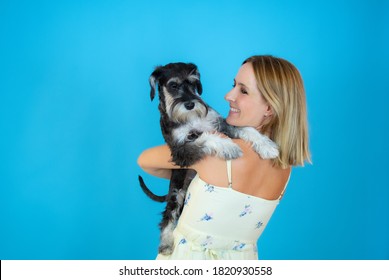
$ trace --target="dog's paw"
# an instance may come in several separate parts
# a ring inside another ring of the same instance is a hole
[[[186,141],[188,142],[192,142],[199,138],[202,134],[204,132],[196,130],[193,130],[189,131],[189,132],[186,137]]]
[[[158,250],[160,254],[165,255],[171,255],[173,251],[173,246],[168,245],[164,244],[166,245],[161,245],[159,246],[159,250]]]
[[[229,139],[225,139],[230,141],[225,141],[225,143],[223,143],[223,147],[221,151],[221,155],[218,156],[220,157],[227,160],[235,159],[240,157],[244,154],[243,153],[239,146],[233,142]]]
[[[268,137],[260,133],[255,129],[251,127],[244,127],[233,130],[235,137],[240,138],[251,144],[254,151],[259,154],[260,157],[264,159],[271,159],[279,157],[279,150],[277,144]]]
[[[267,137],[262,139],[261,143],[257,144],[259,143],[253,145],[254,150],[259,154],[261,158],[266,159],[273,159],[278,157],[279,155],[279,150],[277,144]]]

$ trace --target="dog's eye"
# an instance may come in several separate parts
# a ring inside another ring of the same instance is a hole
[[[174,82],[170,82],[169,85],[170,88],[173,89],[177,89],[178,87],[178,83]]]

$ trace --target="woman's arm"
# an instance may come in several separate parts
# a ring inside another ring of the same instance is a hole
[[[179,169],[180,167],[174,164],[171,160],[171,151],[167,145],[157,146],[143,151],[139,157],[137,162],[140,167],[146,172],[152,175],[163,178],[170,179],[171,175],[171,169]]]
[[[181,167],[177,165],[172,161],[171,152],[170,148],[165,144],[164,145],[153,147],[146,150],[142,152],[137,161],[138,165],[146,172],[154,176],[162,178],[171,179],[171,169],[180,169]],[[196,163],[191,166],[185,167],[185,169],[192,169],[198,172],[208,170],[212,170],[212,165],[203,164],[208,161],[206,159],[212,156],[207,156],[202,160]],[[220,137],[227,138],[225,135],[217,132],[214,133],[220,136]]]

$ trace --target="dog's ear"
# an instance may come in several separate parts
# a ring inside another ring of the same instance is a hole
[[[200,96],[202,93],[202,85],[200,79],[200,73],[197,66],[193,63],[189,63],[187,64],[190,68],[191,66],[191,70],[189,75],[193,77],[190,78],[195,81],[194,82],[196,89],[197,92]]]
[[[153,76],[150,76],[149,80],[150,88],[151,86],[150,94],[150,98],[152,102],[155,96],[156,80],[157,79]]]
[[[200,74],[196,66],[195,73],[195,74],[197,78],[195,82],[196,89],[198,94],[201,95],[202,93],[202,85],[200,79]]]
[[[154,71],[151,75],[149,79],[149,83],[151,88],[150,93],[150,98],[152,102],[155,96],[156,89],[158,82],[159,79],[161,75],[161,66],[157,66]]]

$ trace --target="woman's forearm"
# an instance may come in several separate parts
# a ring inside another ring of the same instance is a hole
[[[163,145],[148,149],[141,153],[139,157],[137,162],[140,167],[146,172],[150,174],[158,177],[170,179],[171,175],[171,169],[175,169],[180,168],[171,162],[171,154],[170,150],[167,145]]]
[[[154,176],[162,178],[169,179],[171,178],[171,169],[167,169],[149,168],[145,168],[141,166],[142,169],[147,173]]]

